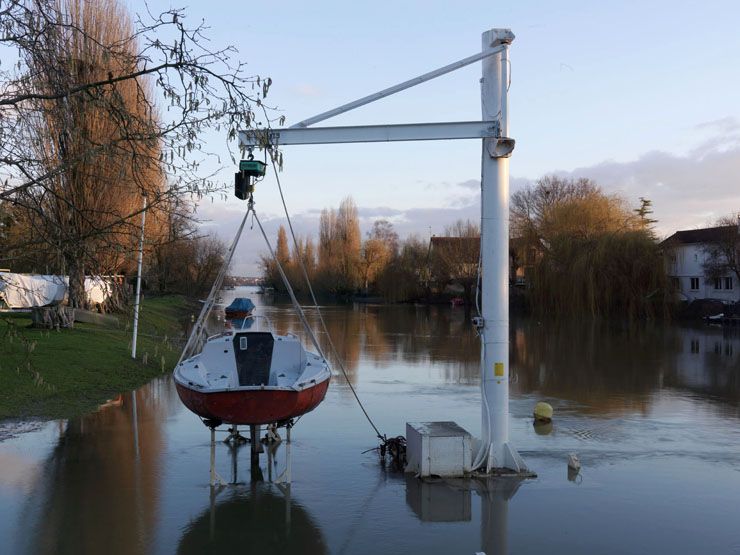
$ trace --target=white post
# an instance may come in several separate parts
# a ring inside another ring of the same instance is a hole
[[[139,313],[141,285],[141,279],[143,260],[144,236],[147,205],[147,199],[144,195],[143,202],[143,206],[139,252],[138,267],[136,291],[134,311],[133,333],[132,346],[132,359],[136,358]]]
[[[482,60],[481,99],[483,120],[499,120],[499,137],[505,139],[487,138],[483,140],[481,187],[482,202],[481,241],[482,271],[482,315],[483,319],[481,369],[482,407],[482,440],[486,455],[483,461],[486,470],[506,468],[519,472],[527,470],[515,450],[508,445],[509,417],[509,187],[509,155],[514,144],[508,138],[508,109],[507,104],[509,75],[508,44],[515,38],[509,29],[493,29],[482,34],[482,47],[484,51],[501,44],[505,45],[501,52]]]

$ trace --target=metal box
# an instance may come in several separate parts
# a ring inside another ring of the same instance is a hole
[[[464,429],[454,422],[418,422],[420,423],[406,423],[407,457],[406,472],[414,473],[421,477],[435,476],[446,477],[462,477],[471,472],[472,458],[472,446],[471,435]]]

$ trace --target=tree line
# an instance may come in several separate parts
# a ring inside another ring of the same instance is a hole
[[[659,318],[667,315],[671,301],[664,261],[653,226],[651,201],[643,198],[635,209],[621,196],[607,194],[592,180],[546,176],[512,195],[510,210],[510,268],[513,290],[522,296],[527,307],[534,312],[565,315],[622,316],[633,318]],[[476,222],[458,221],[446,226],[444,236],[423,240],[417,235],[400,240],[391,223],[379,219],[362,238],[356,206],[351,198],[345,198],[337,209],[326,209],[321,212],[317,246],[310,237],[298,239],[298,248],[291,247],[284,227],[278,230],[277,258],[297,291],[306,291],[299,259],[303,260],[309,277],[318,292],[344,297],[360,294],[381,296],[390,301],[438,300],[458,295],[468,304],[473,303],[479,276],[480,231]],[[261,260],[265,280],[279,291],[285,290],[274,260],[264,255]]]

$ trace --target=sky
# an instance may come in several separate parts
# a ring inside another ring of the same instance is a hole
[[[186,6],[188,19],[207,22],[213,46],[233,44],[251,72],[273,80],[267,100],[291,124],[480,51],[482,31],[496,27],[510,27],[517,37],[511,47],[510,132],[517,145],[510,162],[512,192],[546,174],[592,178],[608,193],[620,194],[636,206],[641,196],[652,200],[659,235],[707,225],[719,217],[740,210],[740,32],[740,3],[727,1],[684,2],[678,1],[602,2],[586,1],[450,2],[422,1],[368,2],[224,2],[149,2],[150,10]],[[358,207],[364,232],[379,218],[389,219],[402,237],[414,232],[425,239],[461,218],[479,219],[480,140],[460,140],[284,147],[285,165],[280,177],[296,232],[316,237],[321,209],[338,206],[343,198],[351,195]],[[343,125],[480,120],[479,62],[463,69],[317,125]],[[247,206],[231,195],[200,202],[201,231],[231,240]],[[273,175],[257,186],[256,207],[273,240],[278,226],[285,221]],[[243,235],[231,272],[238,275],[259,275],[258,258],[267,248],[254,229]],[[214,150],[226,152],[224,138],[213,136]],[[220,175],[229,184],[235,168],[225,165]]]

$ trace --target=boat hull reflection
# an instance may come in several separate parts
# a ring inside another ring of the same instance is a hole
[[[202,513],[187,527],[181,539],[177,550],[178,554],[228,553],[232,552],[302,554],[326,554],[328,550],[322,531],[304,507],[290,498],[289,489],[283,492],[275,484],[245,489],[228,491],[229,497],[220,501],[213,500],[210,508]]]

